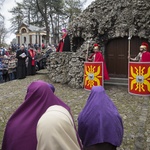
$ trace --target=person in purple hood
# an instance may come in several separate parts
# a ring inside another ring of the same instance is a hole
[[[81,112],[78,117],[78,132],[84,148],[84,150],[114,150],[121,145],[123,137],[123,126],[122,119],[115,105],[114,104],[105,92],[104,88],[101,86],[93,86],[90,94],[87,100],[86,104]]]
[[[53,90],[49,84],[43,81],[40,80],[32,82],[28,87],[24,102],[23,103],[14,113],[10,118],[8,121],[4,134],[2,145],[2,150],[36,150],[37,143],[36,134],[36,129],[37,123],[40,118],[50,106],[57,105],[64,107],[64,108],[70,112],[70,108],[61,100],[56,96],[54,95]]]

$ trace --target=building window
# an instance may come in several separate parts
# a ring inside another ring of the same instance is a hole
[[[26,43],[26,37],[24,37],[24,43]]]
[[[27,33],[26,29],[24,27],[21,31],[21,33]]]

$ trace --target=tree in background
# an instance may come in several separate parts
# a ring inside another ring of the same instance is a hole
[[[22,23],[23,19],[24,21],[24,17],[23,4],[22,3],[18,3],[17,1],[16,5],[18,6],[12,8],[12,10],[8,11],[12,14],[12,18],[10,19],[11,23],[11,27],[10,28],[11,32],[13,32],[17,31]]]
[[[79,0],[65,0],[64,13],[65,13],[67,18],[65,18],[69,20],[67,21],[71,22],[73,20],[73,16],[78,16],[78,13],[79,15],[82,11],[83,5],[88,1],[86,0],[82,1],[82,2]]]
[[[4,19],[5,19],[3,15],[1,13],[0,15],[0,47],[4,46],[5,44],[5,38],[8,32],[7,31],[4,25]],[[1,6],[3,5],[4,0],[0,0],[0,8],[1,10]]]
[[[11,31],[15,32],[21,24],[23,20],[27,23],[30,24],[41,27],[45,26],[46,28],[47,35],[46,39],[48,45],[49,41],[50,33],[53,37],[53,43],[57,43],[59,41],[59,37],[60,31],[62,28],[67,28],[69,24],[72,20],[73,16],[76,16],[82,11],[83,5],[87,0],[85,0],[81,2],[81,0],[23,0],[23,3],[17,3],[16,2],[17,6],[13,8],[10,12],[13,16],[11,19],[12,26],[11,27]]]
[[[41,27],[45,26],[43,18],[41,15],[41,13],[39,12],[36,0],[23,0],[24,17],[24,18],[28,24],[34,25],[40,27]]]
[[[1,23],[0,30],[0,46],[3,46],[5,43],[5,38],[8,32],[7,31],[5,27],[4,28],[4,24],[2,25]]]
[[[43,18],[45,24],[46,30],[46,36],[47,34],[46,38],[46,42],[49,43],[50,31],[49,16],[50,11],[53,10],[53,12],[55,7],[54,2],[55,0],[50,0],[52,1],[46,0],[36,0],[36,2],[38,10],[41,14],[41,15]],[[59,2],[62,0],[57,0],[55,1],[59,1]],[[59,5],[58,6],[59,8]]]

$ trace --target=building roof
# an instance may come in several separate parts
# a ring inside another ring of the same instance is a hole
[[[24,22],[23,21],[19,29],[16,33],[16,34],[19,33],[20,28],[24,26],[30,31],[33,32],[41,31],[45,31],[46,29],[46,27],[40,27],[28,24]]]

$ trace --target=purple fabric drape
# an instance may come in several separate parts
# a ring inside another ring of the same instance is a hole
[[[27,90],[27,95],[26,93],[25,99],[23,103],[14,113],[10,118],[7,124],[4,135],[3,140],[2,146],[2,150],[36,150],[37,141],[36,138],[36,128],[38,120],[47,109],[49,107],[53,105],[58,105],[62,106],[68,110],[70,113],[70,108],[62,101],[56,96],[54,94],[50,88],[49,84],[43,81],[39,80],[39,81],[32,82],[29,86]]]
[[[110,143],[115,146],[120,146],[122,142],[123,136],[123,127],[122,120],[115,105],[114,104],[105,92],[104,88],[101,86],[94,86],[92,89],[85,106],[79,115],[78,120],[78,132],[81,139],[84,147],[87,147],[95,144],[107,142]]]
[[[54,94],[55,90],[55,87],[51,84],[49,84],[50,87]]]

